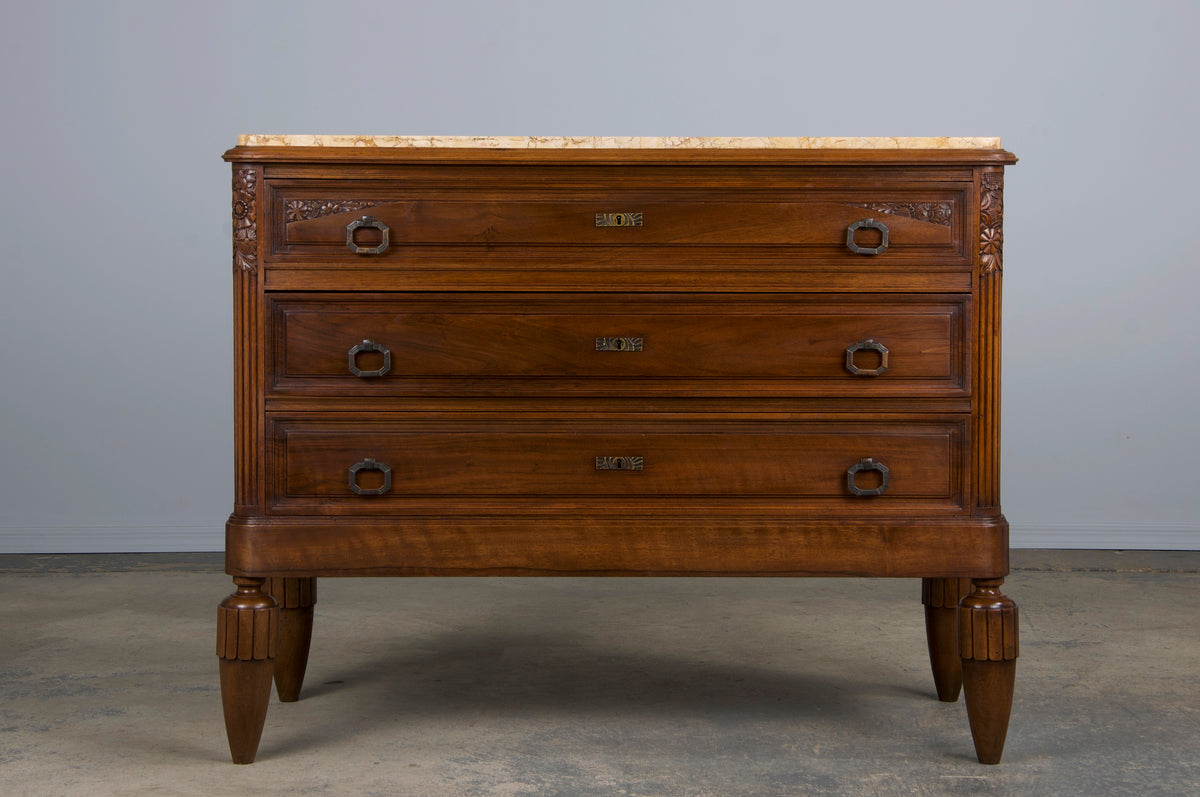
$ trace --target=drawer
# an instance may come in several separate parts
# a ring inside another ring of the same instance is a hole
[[[888,184],[885,179],[860,186],[761,191],[713,190],[640,191],[553,186],[522,191],[488,191],[485,185],[441,190],[367,181],[359,185],[273,182],[270,203],[270,257],[276,261],[322,262],[328,265],[428,268],[431,264],[467,260],[541,259],[546,252],[569,247],[585,260],[596,255],[588,250],[649,250],[691,257],[701,248],[752,250],[792,262],[816,259],[829,263],[884,266],[896,262],[969,266],[967,187],[960,183]],[[602,257],[632,271],[651,264],[610,252]]]
[[[593,295],[378,294],[366,296],[330,294],[269,295],[271,325],[269,355],[271,390],[277,395],[408,396],[431,394],[476,395],[748,395],[963,396],[969,392],[968,296],[733,296]]]
[[[856,512],[892,512],[915,506],[957,512],[965,505],[965,418],[786,422],[745,420],[657,421],[645,416],[605,422],[566,418],[535,421],[501,417],[441,419],[414,417],[375,418],[269,417],[274,459],[272,493],[274,510],[328,513],[385,513],[394,511],[479,512],[497,500],[554,508],[563,506],[620,509],[622,502],[668,500],[735,502],[767,500],[792,502],[796,508],[850,509]]]

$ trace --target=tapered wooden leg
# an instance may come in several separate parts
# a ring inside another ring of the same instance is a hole
[[[958,628],[957,609],[959,601],[971,591],[970,578],[923,578],[922,583],[922,602],[925,608],[925,620],[928,650],[938,699],[945,702],[957,702],[962,686],[962,665],[958,647]]]
[[[298,700],[305,674],[311,643],[316,592],[316,579],[307,577],[297,578],[272,578],[267,580],[265,591],[274,597],[280,608],[278,655],[275,660],[274,679],[280,702],[293,702]]]
[[[220,679],[226,730],[233,763],[248,764],[254,762],[265,720],[278,641],[279,610],[274,599],[262,591],[263,578],[233,578],[237,590],[220,603],[218,609],[217,653],[220,660]]]
[[[963,672],[963,682],[967,711],[977,756],[981,763],[996,764],[1001,760],[1010,718],[1014,687],[1018,642],[1017,608],[1014,602],[999,591],[1004,579],[973,579],[974,591],[962,600],[959,607],[959,643]]]

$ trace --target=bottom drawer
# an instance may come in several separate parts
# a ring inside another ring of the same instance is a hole
[[[471,513],[512,505],[587,509],[628,508],[674,500],[728,502],[778,501],[828,510],[842,507],[858,512],[892,512],[908,508],[961,511],[965,504],[966,418],[812,421],[723,420],[661,421],[645,417],[605,421],[545,420],[533,421],[498,418],[431,419],[407,415],[391,418],[270,417],[271,511],[363,514],[428,512]]]

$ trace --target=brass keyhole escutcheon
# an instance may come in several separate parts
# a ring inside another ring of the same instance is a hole
[[[615,212],[601,213],[599,212],[595,214],[595,227],[639,227],[643,226],[643,212]]]

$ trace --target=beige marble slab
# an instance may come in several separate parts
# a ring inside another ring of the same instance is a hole
[[[998,149],[1002,146],[1000,137],[729,137],[534,137],[512,136],[434,136],[304,135],[243,134],[238,137],[238,146],[349,147],[523,149]]]

